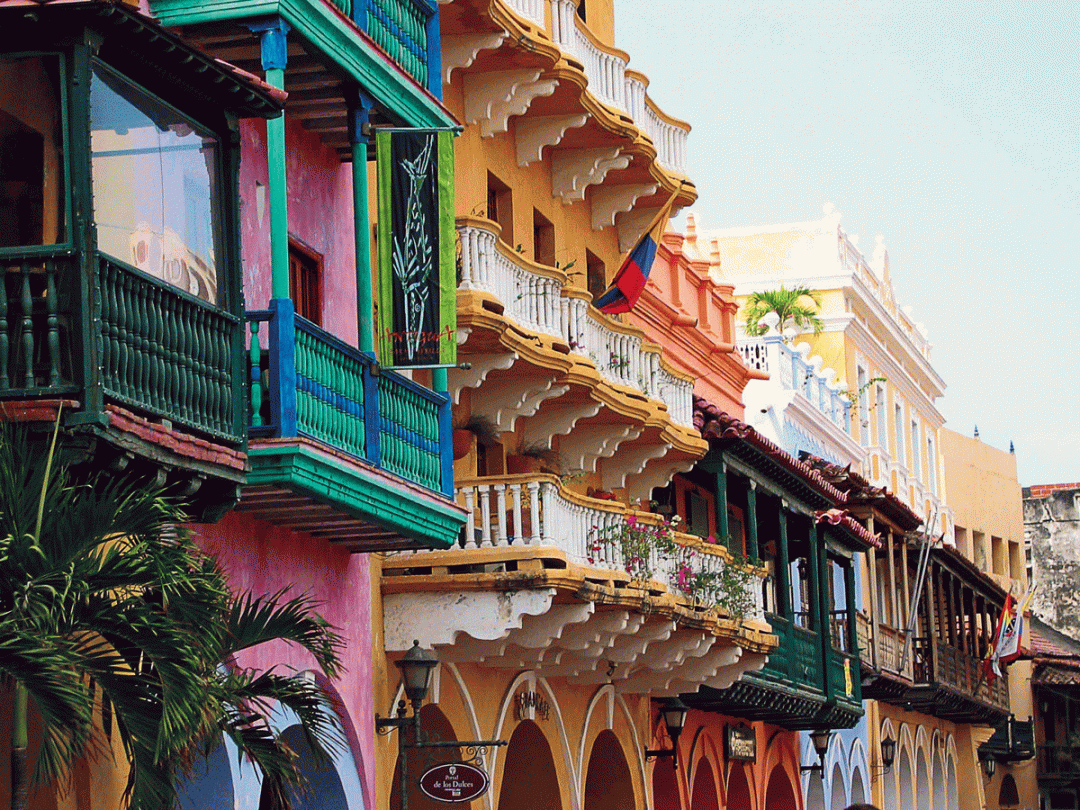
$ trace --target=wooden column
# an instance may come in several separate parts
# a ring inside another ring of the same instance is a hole
[[[779,536],[778,549],[777,606],[779,615],[791,623],[794,619],[791,596],[790,579],[790,559],[788,543],[788,514],[785,503],[781,500],[779,512]]]
[[[879,630],[878,602],[877,559],[877,550],[872,547],[867,552],[869,597],[868,601],[868,613],[870,632],[870,664],[875,671],[880,669],[878,657],[878,634]],[[867,523],[868,532],[875,534],[875,521],[871,513]]]
[[[746,555],[751,559],[757,559],[759,555],[758,542],[758,526],[756,492],[757,482],[751,479],[749,482],[749,487],[747,491],[747,546]]]
[[[716,495],[716,508],[720,539],[730,550],[731,543],[727,504],[727,478],[726,465],[721,462],[720,469],[715,473]]]

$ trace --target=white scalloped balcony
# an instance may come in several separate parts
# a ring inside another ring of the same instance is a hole
[[[657,161],[669,171],[686,174],[686,143],[689,127],[662,112],[646,94],[647,81],[643,75],[627,69],[628,54],[599,43],[576,14],[576,0],[503,0],[515,13],[542,29],[547,27],[548,8],[550,7],[550,36],[559,47],[581,65],[588,80],[588,90],[601,102],[630,116],[637,127],[651,139],[657,150]]]
[[[462,244],[460,289],[479,291],[491,295],[502,304],[505,316],[524,327],[565,341],[573,352],[590,358],[598,371],[609,382],[641,391],[645,395],[665,403],[671,420],[684,427],[692,427],[693,381],[677,376],[661,362],[661,347],[646,343],[640,331],[603,315],[589,305],[587,291],[567,286],[567,275],[557,270],[538,265],[515,253],[499,239],[499,225],[483,219],[459,218],[458,230]]]
[[[571,563],[622,572],[628,570],[620,549],[597,540],[624,524],[630,516],[645,524],[658,524],[659,516],[632,510],[620,503],[589,498],[562,488],[554,476],[536,474],[512,476],[458,479],[456,489],[458,504],[468,512],[463,545],[465,549],[488,548],[555,547],[564,552]],[[697,551],[690,559],[696,570],[720,572],[730,559],[724,548],[704,543],[694,536],[678,533],[677,543]],[[646,566],[655,573],[655,580],[675,591],[678,562],[654,551]],[[760,589],[754,588],[752,609],[746,620],[764,620],[764,612]]]

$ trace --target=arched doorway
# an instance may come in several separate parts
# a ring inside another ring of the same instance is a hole
[[[445,810],[445,804],[432,800],[423,793],[416,784],[427,769],[440,762],[455,760],[460,757],[460,749],[447,748],[443,749],[409,750],[406,757],[408,762],[409,810]],[[422,733],[424,741],[456,741],[457,737],[451,724],[439,707],[433,703],[422,707],[420,716]],[[399,759],[395,766],[391,789],[390,806],[391,810],[399,810],[401,806],[401,764]],[[472,802],[457,805],[465,810],[472,807]],[[404,732],[400,729],[396,734]]]
[[[935,750],[933,757],[932,782],[933,806],[934,810],[951,810],[946,803],[946,781],[943,760],[939,750]]]
[[[772,770],[770,774],[766,793],[765,806],[769,810],[796,810],[796,803],[795,790],[787,774],[781,765],[777,764]]]
[[[1020,803],[1017,786],[1014,778],[1011,774],[1007,774],[1003,777],[999,793],[999,799],[998,803],[1000,808],[1009,808],[1018,806]]]
[[[707,760],[701,759],[698,763],[695,774],[691,796],[691,810],[717,810],[719,806],[718,796],[714,771]]]
[[[585,791],[584,810],[624,810],[635,807],[634,794],[630,771],[621,747],[615,734],[609,730],[604,730],[598,736],[593,745],[587,768]]]
[[[850,803],[854,804],[865,803],[869,801],[864,784],[861,771],[857,769],[852,772],[850,799]],[[886,785],[888,784],[888,780],[886,780]]]
[[[948,757],[947,768],[947,795],[950,808],[959,806],[958,789],[958,784],[955,761],[952,757]]]
[[[288,727],[281,735],[286,744],[297,754],[297,766],[308,782],[308,791],[294,791],[292,795],[292,810],[350,810],[349,801],[341,781],[333,765],[317,765],[312,751],[307,742],[303,729],[299,724]],[[265,788],[261,793],[259,805],[260,810],[274,806]]]
[[[522,720],[511,736],[504,760],[498,806],[498,810],[562,810],[561,794],[553,757],[547,741],[537,724],[529,720]]]
[[[897,799],[893,806],[893,810],[898,807],[907,808],[915,807],[913,800],[913,777],[910,756],[906,748],[901,750],[899,758],[898,776],[899,784]]]
[[[929,774],[925,753],[921,752],[916,754],[916,795],[917,801],[916,805],[917,810],[930,810],[931,806],[931,800]]]
[[[190,774],[179,783],[178,788],[180,799],[179,810],[210,810],[222,807],[233,807],[235,803],[233,774],[230,765],[230,756],[223,742],[219,742],[210,752],[204,760],[195,763]]]
[[[742,809],[748,810],[752,807],[750,786],[745,766],[734,762],[730,767],[728,778],[728,783],[726,807],[731,810]]]
[[[834,765],[831,777],[831,810],[843,810],[847,805],[845,790],[845,781],[840,764],[838,763]]]
[[[667,760],[658,760],[654,762],[652,773],[653,805],[654,810],[680,810],[680,802],[676,777],[677,772]]]

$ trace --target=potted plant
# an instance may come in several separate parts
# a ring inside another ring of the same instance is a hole
[[[455,461],[466,456],[472,448],[474,439],[477,443],[487,446],[494,444],[498,438],[498,431],[496,425],[489,417],[481,415],[472,415],[455,423],[453,431],[453,457]]]
[[[508,455],[506,459],[506,469],[508,474],[522,474],[539,472],[545,470],[558,475],[561,470],[561,459],[558,453],[542,443],[537,442],[526,446],[518,455]]]

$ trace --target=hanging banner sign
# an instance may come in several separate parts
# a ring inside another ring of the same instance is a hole
[[[378,184],[378,294],[377,333],[380,363],[395,366],[453,364],[456,360],[456,249],[454,223],[454,167],[452,132],[397,131],[376,133]]]
[[[733,726],[729,724],[726,728],[726,756],[728,760],[734,760],[752,762],[756,761],[756,734],[752,727],[741,725]]]
[[[429,769],[420,777],[419,785],[423,793],[434,800],[445,803],[463,803],[471,801],[483,795],[488,790],[489,780],[487,773],[478,767],[464,762],[441,763]]]

